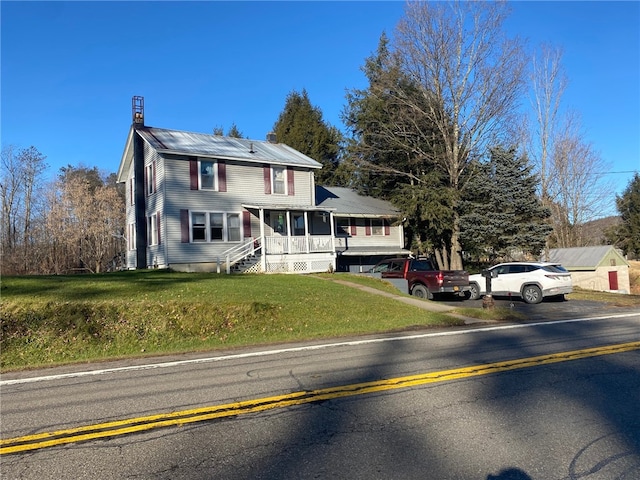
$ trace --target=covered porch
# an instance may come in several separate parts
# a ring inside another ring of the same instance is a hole
[[[336,258],[335,229],[333,217],[333,210],[311,206],[265,205],[242,204],[244,208],[250,213],[251,227],[258,226],[259,235],[255,236],[254,249],[260,257],[261,271],[267,273],[315,273],[336,269]]]

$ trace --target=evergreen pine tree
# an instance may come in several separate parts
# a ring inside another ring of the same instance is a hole
[[[273,128],[278,142],[283,143],[295,149],[321,163],[324,167],[315,173],[316,184],[334,185],[334,174],[339,164],[340,145],[342,140],[342,136],[338,129],[323,121],[321,110],[311,104],[307,93],[304,89],[302,93],[292,92],[287,96],[284,109],[281,113]]]
[[[637,172],[621,196],[616,196],[616,203],[617,209],[620,214],[622,222],[615,230],[613,234],[609,236],[616,246],[622,249],[623,253],[633,258],[640,258],[640,176]]]

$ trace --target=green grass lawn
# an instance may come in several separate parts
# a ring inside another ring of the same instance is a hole
[[[1,281],[0,318],[1,326],[0,349],[0,367],[1,371],[126,357],[192,351],[204,351],[231,347],[344,336],[461,323],[457,319],[418,308],[332,282],[331,275],[239,275],[193,274],[162,271],[133,271],[98,275],[3,277]],[[339,276],[398,293],[392,286],[374,279]]]

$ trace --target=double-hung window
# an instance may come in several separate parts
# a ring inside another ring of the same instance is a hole
[[[147,227],[148,245],[157,245],[160,243],[159,238],[159,221],[158,214],[156,213],[147,218]]]
[[[272,171],[273,179],[272,177],[273,193],[276,194],[286,194],[286,184],[287,186],[286,177],[286,169],[283,167],[272,166]]]
[[[207,190],[216,190],[216,173],[215,175],[216,166],[213,161],[200,161],[200,176],[199,181],[200,189]]]
[[[207,214],[200,212],[193,212],[192,215],[192,242],[203,242],[207,241]]]
[[[224,241],[224,213],[209,213],[210,237],[210,241]]]
[[[189,162],[190,190],[205,190],[221,192],[226,192],[226,163],[221,160],[198,160],[194,158]]]
[[[380,236],[384,235],[384,227],[382,219],[371,219],[371,231],[372,235],[376,236]]]
[[[154,161],[145,167],[145,171],[146,193],[148,197],[156,192],[156,162]]]
[[[128,250],[135,250],[136,248],[136,235],[135,224],[131,222],[128,226],[128,237],[127,235]]]
[[[235,242],[240,241],[242,237],[240,214],[236,213],[216,212],[191,212],[191,238],[193,242]]]

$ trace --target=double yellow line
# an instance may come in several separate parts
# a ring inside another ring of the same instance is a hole
[[[466,378],[567,361],[640,349],[640,342],[626,343],[551,354],[422,374],[293,393],[183,411],[141,417],[19,437],[0,440],[0,455],[22,452],[60,445],[128,434],[166,427],[175,426],[233,416],[351,396]]]

